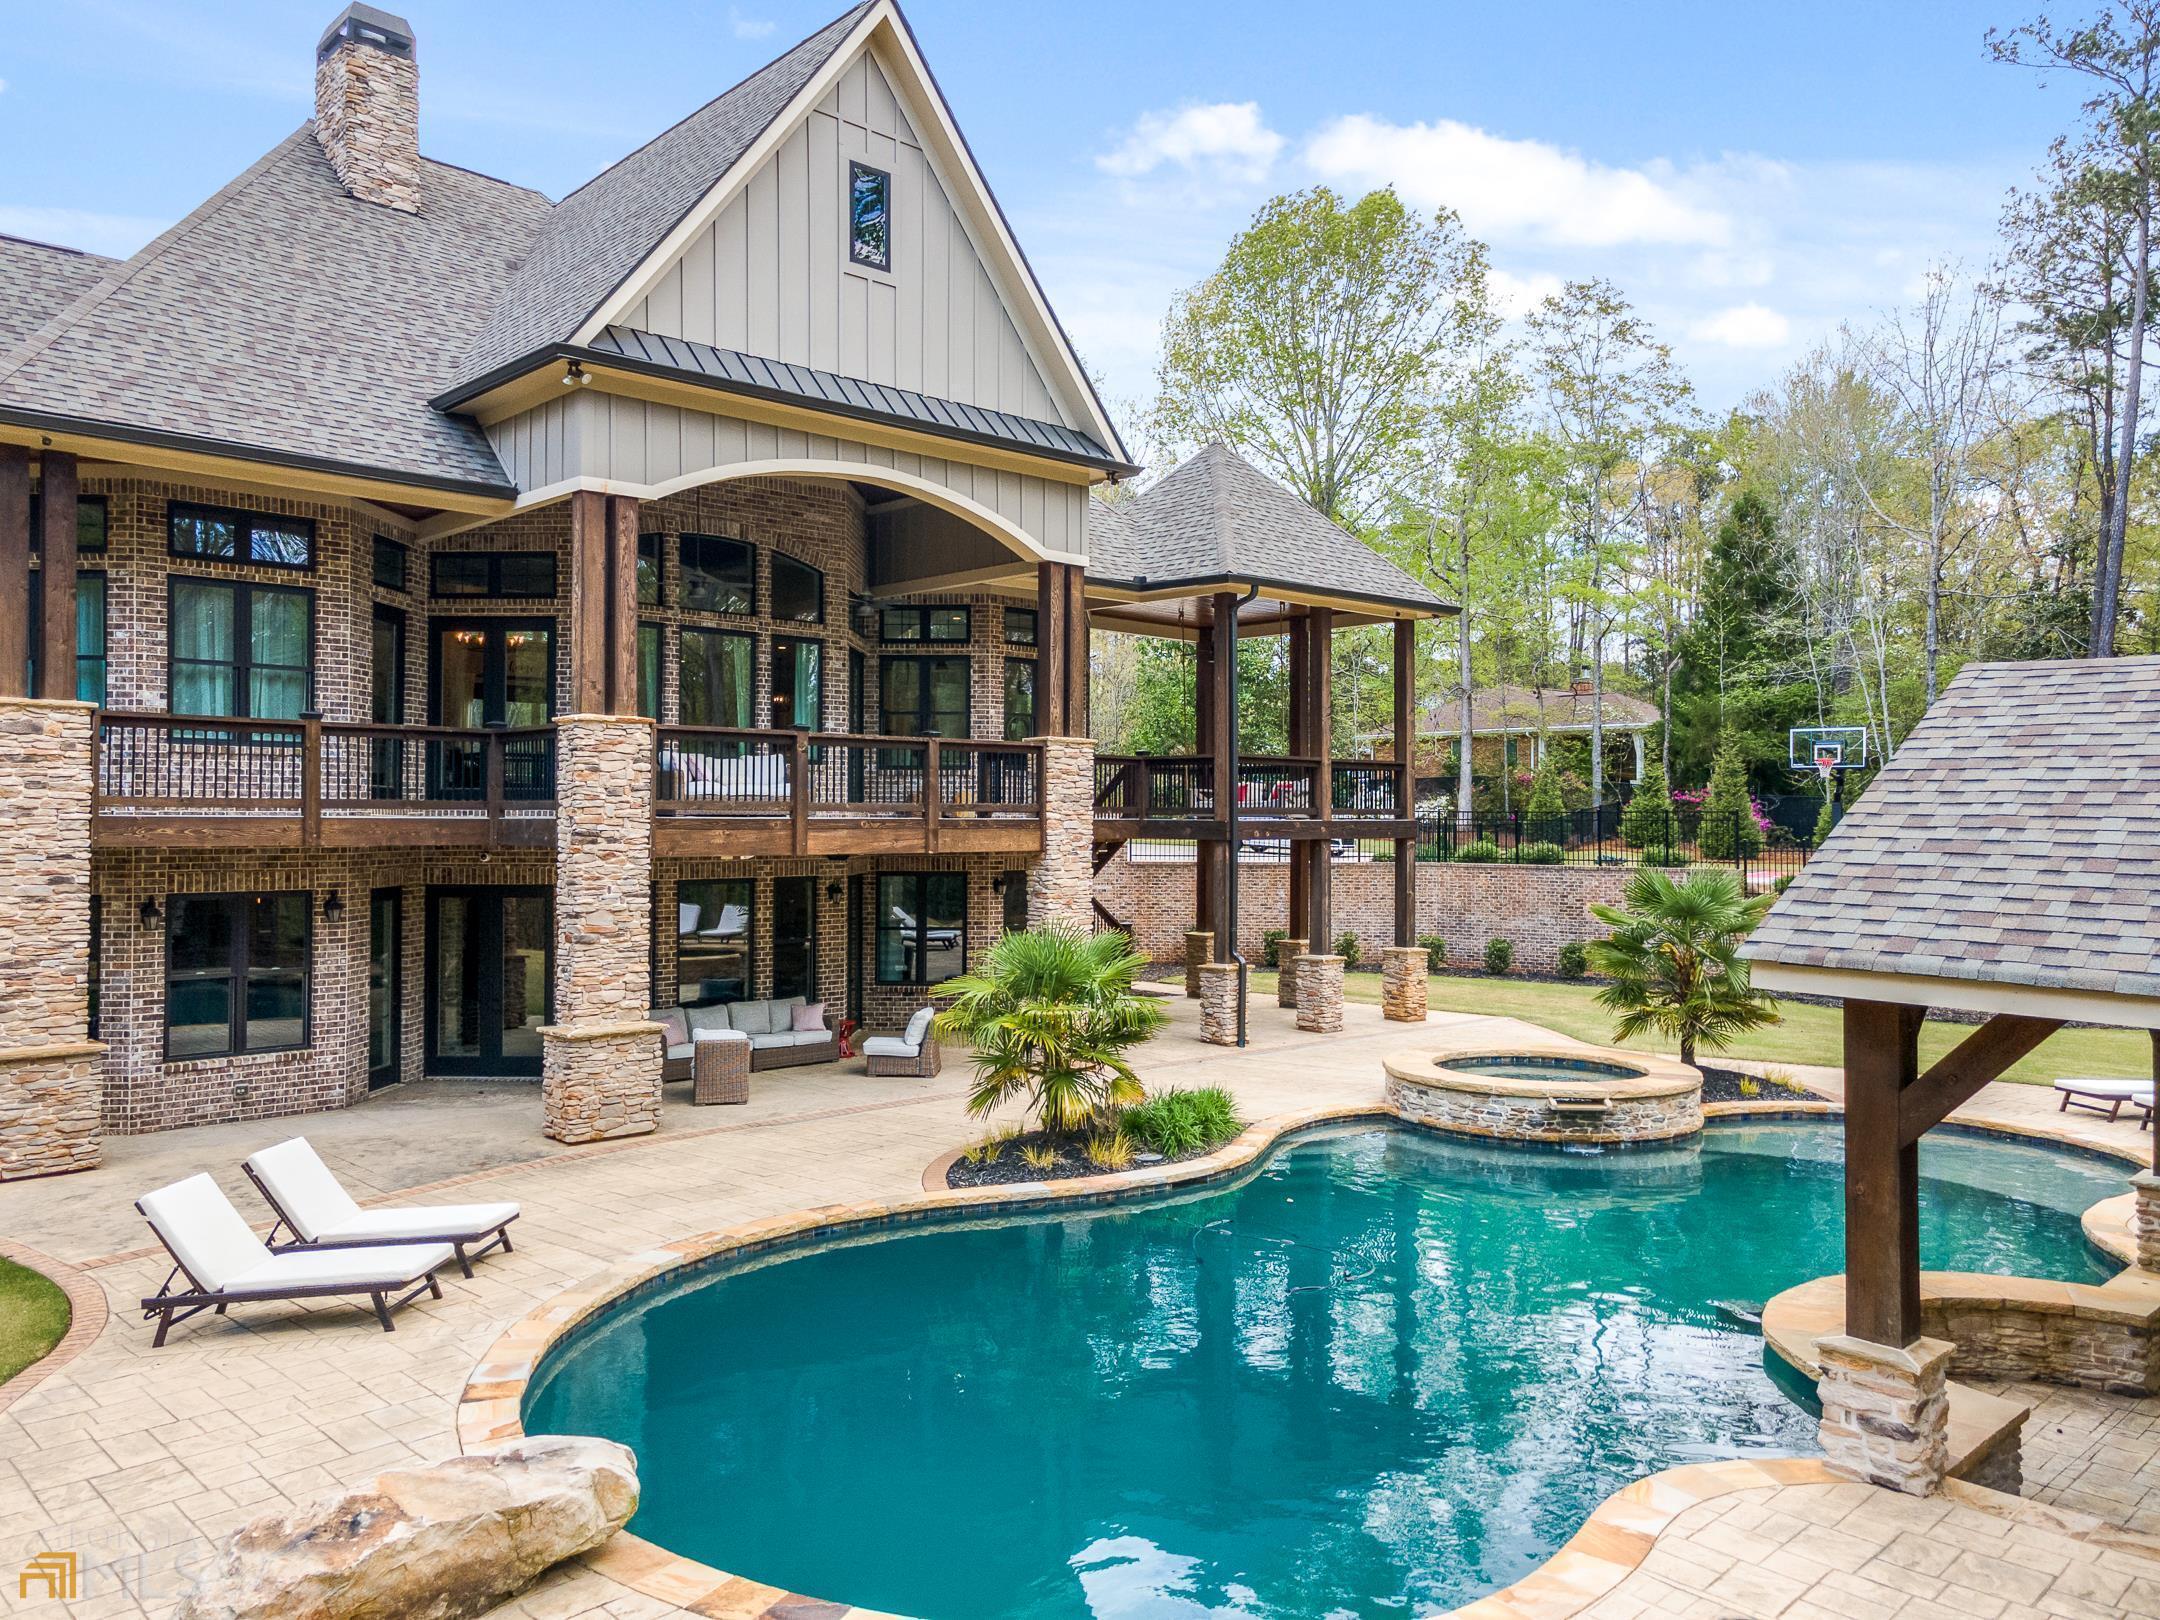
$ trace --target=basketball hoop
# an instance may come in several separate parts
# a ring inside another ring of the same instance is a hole
[[[1826,796],[1830,793],[1836,773],[1841,765],[1841,752],[1831,748],[1817,748],[1814,758],[1814,767],[1819,777]]]

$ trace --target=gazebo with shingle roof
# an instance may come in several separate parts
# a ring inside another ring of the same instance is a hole
[[[1880,1384],[1906,1364],[1928,1365],[1921,1329],[1917,1144],[1923,1135],[2067,1022],[2152,1030],[2160,1068],[2160,658],[1967,665],[1743,947],[1756,985],[1771,992],[1831,996],[1843,1003],[1846,1165],[1846,1360]],[[1925,1072],[1918,1063],[1918,1035],[1930,1007],[1982,1014],[1986,1020]],[[1901,1420],[1878,1413],[1841,1431],[1847,1448],[1895,1449]],[[2160,1178],[2139,1177],[2139,1221],[2160,1220]],[[1833,1384],[1825,1377],[1825,1441],[1836,1458]]]

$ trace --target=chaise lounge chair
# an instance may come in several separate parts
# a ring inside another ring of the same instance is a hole
[[[2141,1128],[2152,1122],[2155,1097],[2155,1083],[2148,1080],[2073,1077],[2058,1079],[2053,1085],[2059,1096],[2059,1112],[2067,1112],[2073,1105],[2082,1110],[2105,1114],[2110,1121],[2117,1119],[2125,1106],[2142,1109]]]
[[[152,1347],[163,1347],[170,1326],[209,1309],[223,1315],[231,1304],[367,1295],[384,1332],[394,1331],[390,1311],[426,1293],[439,1299],[442,1292],[432,1273],[454,1257],[449,1243],[275,1253],[258,1238],[209,1175],[197,1174],[146,1195],[135,1204],[175,1263],[156,1295],[141,1300],[145,1319],[159,1322]],[[173,1283],[182,1276],[189,1286],[175,1290]]]
[[[273,1252],[355,1248],[386,1245],[449,1243],[465,1277],[473,1276],[471,1261],[497,1249],[511,1251],[507,1228],[521,1213],[515,1202],[360,1209],[305,1138],[295,1138],[255,1153],[242,1167],[279,1219],[269,1238]],[[280,1228],[292,1231],[295,1241],[282,1245],[276,1242]]]

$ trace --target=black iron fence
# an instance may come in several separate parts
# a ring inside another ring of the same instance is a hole
[[[1750,812],[1725,813],[1675,807],[1608,804],[1589,809],[1539,816],[1521,810],[1459,817],[1449,814],[1420,818],[1417,858],[1435,862],[1628,867],[1728,866],[1742,871],[1754,887],[1800,870],[1813,851],[1812,830],[1800,835],[1774,820],[1766,830]]]

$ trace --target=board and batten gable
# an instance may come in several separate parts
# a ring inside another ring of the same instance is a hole
[[[1004,528],[1009,549],[1066,561],[1084,560],[1089,493],[1085,484],[890,448],[886,446],[629,397],[595,388],[582,389],[487,426],[486,431],[508,475],[529,497],[568,487],[598,487],[648,500],[730,476],[821,476],[852,479],[918,495],[994,532]]]
[[[1088,425],[1052,391],[883,68],[869,51],[860,49],[828,93],[619,321],[623,325],[1075,427]],[[846,194],[851,159],[891,174],[891,272],[854,265],[848,256]]]

